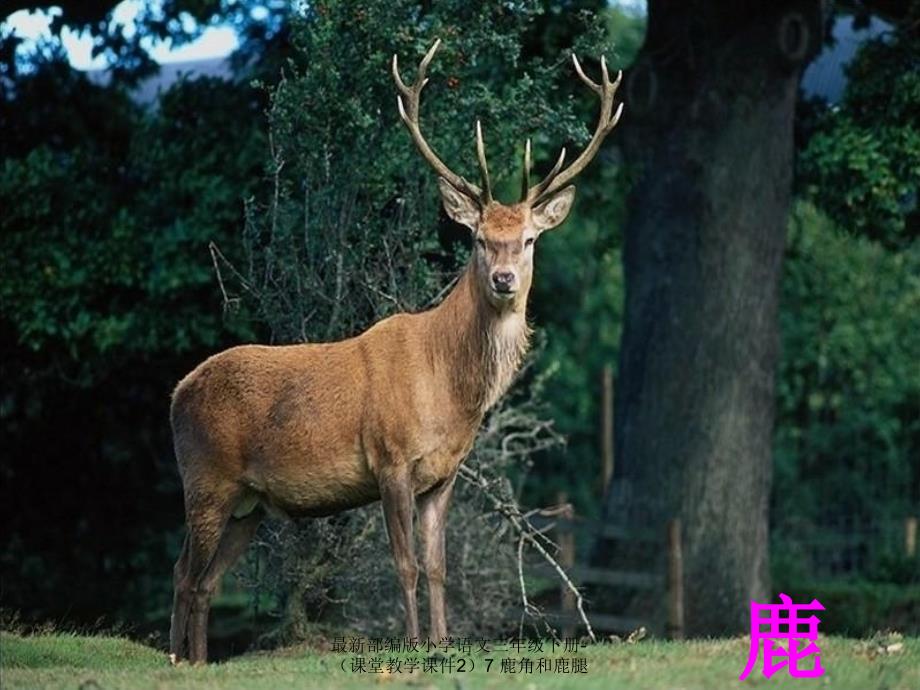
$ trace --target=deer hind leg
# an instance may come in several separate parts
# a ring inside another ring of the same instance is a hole
[[[407,471],[400,469],[380,478],[380,493],[388,534],[398,576],[403,593],[406,618],[406,636],[411,637],[419,637],[419,631],[416,594],[418,575],[418,568],[415,550],[413,529],[414,509],[414,498],[410,478]]]
[[[429,636],[431,640],[438,641],[447,637],[447,630],[445,596],[446,562],[446,522],[448,509],[456,475],[418,498],[420,529],[422,544],[422,558],[428,584],[430,607],[430,621]]]
[[[224,529],[217,552],[198,589],[203,589],[210,594],[215,590],[224,572],[235,563],[245,551],[263,518],[262,509],[258,509],[240,519],[231,517]],[[175,661],[186,657],[186,642],[188,630],[188,620],[192,603],[192,582],[189,578],[189,537],[185,538],[181,553],[174,570],[174,599],[170,633],[170,652]]]
[[[173,661],[175,662],[185,657],[185,646],[188,617],[191,605],[191,593],[188,584],[188,566],[189,538],[186,536],[173,572],[174,596],[170,630],[170,653]]]
[[[202,618],[198,623],[202,628],[196,632],[200,647],[196,654],[192,656],[192,660],[205,662],[207,654],[207,621],[211,598],[226,571],[236,563],[246,550],[262,521],[264,515],[261,509],[258,509],[242,518],[231,517],[227,523],[221,536],[218,550],[201,579],[197,589],[204,594],[205,609]]]
[[[186,637],[188,641],[188,659],[194,663],[205,663],[207,656],[207,621],[210,603],[210,595],[216,582],[209,574],[213,566],[219,563],[218,555],[231,514],[240,493],[235,487],[228,487],[223,491],[209,487],[207,491],[187,491],[186,500],[187,544],[176,568],[177,577],[175,601],[171,634],[171,652],[181,659]],[[184,557],[186,561],[183,577],[181,565]]]

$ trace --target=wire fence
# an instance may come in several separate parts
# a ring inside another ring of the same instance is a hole
[[[771,538],[774,556],[780,563],[814,579],[830,579],[864,577],[869,578],[881,577],[898,569],[910,573],[911,565],[916,566],[913,580],[920,580],[920,564],[917,564],[918,517],[914,515],[867,520],[851,516],[845,516],[830,520],[813,521],[791,519],[781,521],[773,527]]]

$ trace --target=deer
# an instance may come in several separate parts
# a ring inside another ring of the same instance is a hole
[[[186,535],[173,571],[174,595],[169,640],[171,662],[206,663],[210,598],[226,570],[244,553],[266,513],[296,518],[328,516],[380,500],[403,601],[406,636],[419,638],[416,590],[419,572],[415,541],[415,512],[430,603],[429,639],[439,640],[447,637],[445,524],[454,483],[485,415],[509,387],[527,351],[530,332],[525,312],[533,274],[535,239],[564,222],[572,206],[576,188],[568,183],[590,163],[621,116],[623,103],[614,111],[614,98],[623,73],[611,80],[603,57],[601,83],[590,80],[573,54],[576,74],[600,99],[600,114],[594,134],[580,155],[566,168],[564,148],[546,177],[531,186],[532,155],[530,139],[525,143],[521,201],[508,206],[493,198],[480,121],[475,129],[481,187],[450,170],[428,144],[420,129],[419,104],[427,69],[441,43],[437,39],[420,62],[414,83],[403,82],[395,54],[391,62],[399,115],[423,159],[434,169],[446,215],[468,229],[474,239],[469,263],[443,301],[427,311],[390,315],[355,337],[331,343],[235,346],[208,358],[178,383],[171,398],[170,415],[174,449],[184,495]]]

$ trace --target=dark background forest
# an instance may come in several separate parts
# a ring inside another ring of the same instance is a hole
[[[538,168],[546,168],[561,144],[579,149],[593,125],[594,105],[569,74],[568,53],[575,49],[595,71],[600,50],[625,73],[625,119],[580,181],[576,207],[565,227],[540,241],[531,311],[538,348],[508,405],[534,411],[565,443],[539,444],[507,470],[525,507],[552,505],[563,492],[579,515],[628,527],[681,515],[687,527],[687,572],[693,632],[738,632],[747,593],[786,593],[824,601],[832,631],[860,635],[884,628],[919,631],[920,561],[906,534],[920,510],[920,3],[745,3],[744,13],[713,3],[649,3],[647,10],[590,0],[489,3],[257,2],[253,0],[173,0],[143,15],[132,38],[111,22],[112,2],[61,2],[51,38],[26,49],[6,25],[0,28],[0,424],[2,428],[0,555],[2,615],[32,622],[121,625],[137,635],[166,630],[172,570],[183,532],[181,487],[171,449],[167,409],[173,385],[203,358],[237,343],[345,338],[395,310],[423,308],[464,264],[470,240],[437,211],[436,188],[399,125],[387,60],[396,51],[411,65],[437,35],[445,39],[444,65],[435,68],[428,125],[444,158],[472,170],[471,123],[482,116],[500,191],[515,187],[522,140],[534,135]],[[181,76],[147,98],[158,70],[142,40],[185,42],[215,23],[235,26],[242,43],[217,76]],[[112,67],[105,76],[72,69],[59,41],[64,26],[90,31]],[[805,88],[808,64],[834,53],[842,31],[860,37],[854,57],[836,68],[840,89]],[[616,452],[612,482],[603,480],[602,371],[614,370]],[[325,210],[316,236],[295,247],[305,204]],[[601,563],[618,558],[593,543],[579,543],[579,557]],[[348,290],[333,293],[335,258],[345,256]],[[236,610],[257,609],[265,592],[246,590]],[[23,1],[4,4],[3,14],[49,5]],[[380,265],[396,264],[397,287]]]

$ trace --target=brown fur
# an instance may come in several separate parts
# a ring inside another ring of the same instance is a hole
[[[529,207],[523,204],[517,204],[510,206],[494,203],[486,207],[482,214],[482,226],[488,229],[488,233],[490,237],[497,240],[509,237],[516,238],[520,235],[521,229],[529,220]]]
[[[421,493],[451,476],[467,450],[485,411],[509,383],[526,348],[528,331],[522,311],[499,313],[476,304],[480,299],[468,272],[440,306],[422,314],[399,314],[384,320],[355,338],[336,343],[280,346],[238,346],[208,359],[180,382],[174,393],[171,417],[178,463],[186,490],[225,479],[258,496],[271,508],[294,515],[325,515],[378,500],[378,474],[389,463],[406,463],[411,469],[414,493]]]
[[[180,382],[173,393],[171,417],[177,461],[184,488],[188,536],[175,570],[175,595],[170,647],[175,659],[206,660],[206,628],[210,594],[226,567],[240,555],[265,511],[288,516],[324,516],[382,499],[397,570],[403,589],[409,636],[418,635],[415,593],[417,570],[412,532],[414,497],[418,502],[425,565],[431,599],[431,637],[446,636],[444,601],[444,522],[456,471],[471,447],[484,414],[511,384],[528,344],[526,305],[532,273],[532,239],[537,233],[528,207],[492,204],[483,209],[475,230],[478,244],[468,268],[441,305],[422,313],[393,315],[354,338],[335,343],[282,346],[246,345],[229,349],[206,360]],[[515,291],[510,295],[496,293],[490,281],[496,269],[515,272]]]

